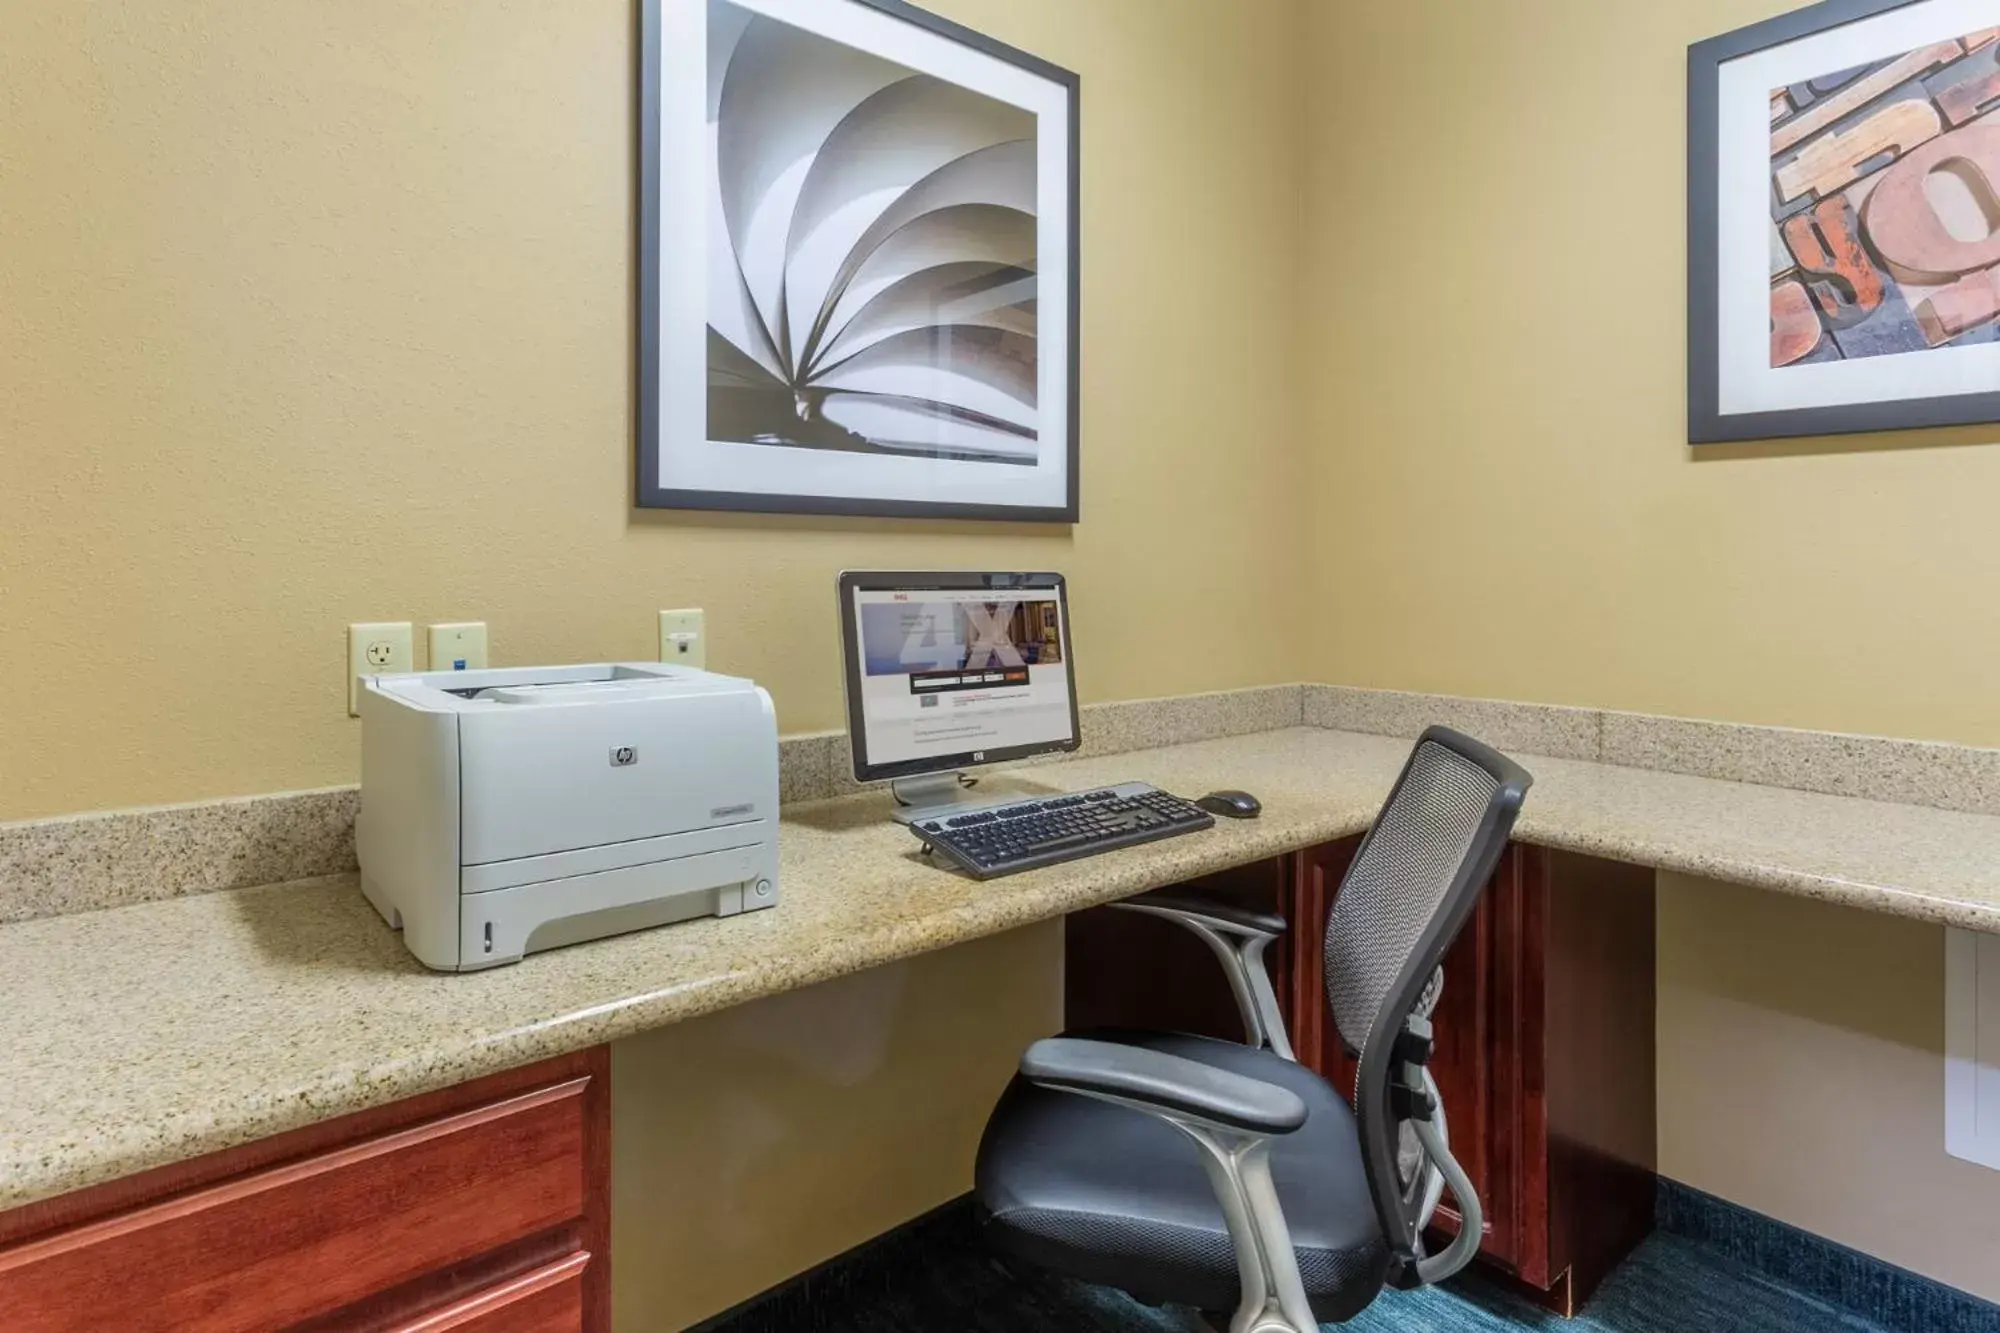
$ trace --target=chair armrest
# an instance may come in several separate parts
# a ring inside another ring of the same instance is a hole
[[[1226,1129],[1265,1135],[1287,1134],[1301,1127],[1308,1116],[1304,1101],[1289,1089],[1171,1054],[1116,1043],[1074,1038],[1049,1038],[1034,1043],[1022,1057],[1020,1072],[1034,1084],[1132,1103]]]
[[[1276,938],[1286,933],[1289,923],[1281,916],[1253,911],[1240,906],[1183,890],[1157,890],[1126,900],[1118,905],[1152,909],[1198,920],[1214,929],[1241,935],[1260,935]]]
[[[1254,911],[1183,890],[1159,890],[1109,904],[1114,909],[1136,912],[1175,922],[1201,938],[1220,962],[1239,1008],[1249,1045],[1267,1047],[1288,1060],[1296,1059],[1264,961],[1266,947],[1284,935],[1288,925],[1282,917]]]

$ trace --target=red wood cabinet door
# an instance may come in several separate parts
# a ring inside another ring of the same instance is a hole
[[[1483,1254],[1517,1272],[1547,1245],[1534,1237],[1526,1203],[1532,1191],[1523,1173],[1533,1156],[1520,1141],[1526,1049],[1521,1043],[1526,1015],[1538,1008],[1527,1003],[1520,989],[1527,979],[1522,963],[1526,904],[1517,852],[1511,847],[1477,909],[1446,957],[1444,990],[1434,1021],[1437,1049],[1432,1066],[1447,1112],[1453,1151],[1478,1191],[1485,1211]],[[1355,1069],[1327,1008],[1321,964],[1323,939],[1334,898],[1359,841],[1351,839],[1302,851],[1292,859],[1290,1020],[1301,1060],[1352,1097]],[[1439,1215],[1443,1230],[1454,1230],[1458,1220],[1448,1198]]]

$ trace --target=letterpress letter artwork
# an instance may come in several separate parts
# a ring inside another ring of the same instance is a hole
[[[1857,359],[2000,341],[2000,28],[1989,28],[1771,90],[1770,364],[1774,367]]]

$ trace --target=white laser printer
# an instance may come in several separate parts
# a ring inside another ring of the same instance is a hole
[[[518,960],[528,952],[706,915],[728,915],[777,903],[777,726],[770,696],[751,681],[656,662],[376,675],[362,678],[363,768],[357,842],[363,892],[421,962],[438,970],[470,970]]]

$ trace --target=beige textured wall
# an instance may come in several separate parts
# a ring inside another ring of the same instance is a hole
[[[359,619],[487,619],[496,664],[650,656],[659,606],[705,606],[714,664],[770,686],[788,732],[836,725],[839,701],[832,577],[842,567],[1060,567],[1073,578],[1080,692],[1092,701],[1295,680],[1302,652],[1294,273],[1299,227],[1292,0],[1257,0],[1255,22],[1208,0],[943,0],[938,9],[1083,73],[1083,523],[1064,527],[634,514],[630,495],[635,7],[633,0],[178,0],[173,5],[13,0],[0,63],[0,818],[346,782],[357,776],[357,725],[344,716],[344,624]]]
[[[72,4],[30,0],[11,6],[0,54],[0,796],[0,817],[351,781],[357,726],[344,716],[344,624],[355,619],[488,619],[497,663],[648,655],[658,606],[704,605],[714,663],[770,685],[787,731],[835,725],[839,694],[832,575],[845,566],[1055,567],[1072,576],[1081,693],[1101,700],[1296,679],[1303,645],[1295,281],[1300,228],[1293,2],[1258,0],[1256,23],[1207,0],[947,0],[936,7],[1083,75],[1083,523],[1065,528],[640,514],[630,511],[634,6],[630,0],[398,0]],[[1023,1045],[1058,1022],[1059,936],[1050,925],[621,1043],[614,1053],[617,1313],[624,1331],[677,1328],[963,1191],[983,1115]]]
[[[356,618],[487,618],[499,662],[646,655],[658,605],[707,606],[715,661],[772,685],[789,731],[836,722],[831,574],[849,564],[1058,565],[1075,578],[1082,692],[1091,699],[1314,678],[1988,742],[2000,741],[2000,707],[1984,676],[2000,637],[1992,602],[2000,428],[1688,454],[1682,436],[1682,48],[1785,3],[1311,3],[1307,34],[1288,0],[942,0],[936,7],[1084,73],[1084,523],[1075,529],[632,514],[629,508],[632,7],[629,0],[130,4],[21,0],[0,55],[0,818],[351,780],[357,735],[342,711],[342,625]],[[1971,1247],[1992,1244],[1996,1176],[1942,1157],[1937,932],[1685,880],[1662,894],[1662,1159],[1670,1174],[1993,1296]],[[1025,935],[1005,1000],[957,953],[902,976],[896,1004],[842,1031],[881,1045],[825,1107],[850,1127],[890,1127],[854,1159],[854,1235],[713,1211],[744,1180],[746,1143],[799,1154],[795,1114],[830,1086],[791,1042],[802,1019],[781,1003],[619,1047],[620,1121],[653,1114],[668,1154],[720,1128],[709,1188],[670,1224],[704,1265],[673,1269],[675,1311],[718,1306],[961,1187],[977,1097],[940,1109],[897,1175],[879,1175],[913,1082],[945,1052],[929,1017],[991,1008],[990,1038],[952,1054],[979,1095],[1047,1015],[1052,939]],[[661,1289],[620,1228],[621,1314]],[[717,1099],[633,1102],[637,1089],[744,1088],[740,1121]],[[664,1167],[622,1139],[620,1199]],[[1203,608],[1200,651],[1161,651],[1189,604]],[[1294,116],[1298,53],[1312,59],[1310,114]]]
[[[1786,0],[1697,0],[1663,3],[1314,0],[1311,6],[1306,343],[1319,363],[1308,405],[1315,514],[1306,551],[1316,614],[1306,674],[1320,680],[2000,744],[2000,695],[1991,687],[2000,621],[1993,604],[2000,545],[1990,500],[2000,489],[2000,426],[1690,452],[1684,442],[1684,47],[1791,6]],[[1995,1298],[2000,1294],[1991,1258],[2000,1239],[2000,1176],[1943,1152],[1942,934],[1934,928],[1668,876],[1660,894],[1661,1169],[1699,1188]]]
[[[1941,927],[1663,874],[1659,902],[1660,1169],[1669,1176],[1986,1297],[2000,1301],[2000,1172],[1950,1157],[1943,1148],[1944,942]]]
[[[969,1190],[973,1156],[986,1116],[1029,1042],[1059,1029],[1061,1020],[1061,926],[1045,923],[623,1040],[613,1049],[613,1230],[614,1320],[617,1333],[669,1333],[720,1311]]]
[[[1314,440],[1310,676],[1328,681],[2000,744],[2000,695],[1991,684],[2000,649],[2000,530],[1991,513],[2000,478],[2000,426],[1689,452],[1684,429],[1685,45],[1793,7],[1791,0],[1531,0],[1483,5],[1454,0],[1312,0],[1307,346],[1315,358],[1309,424]]]

